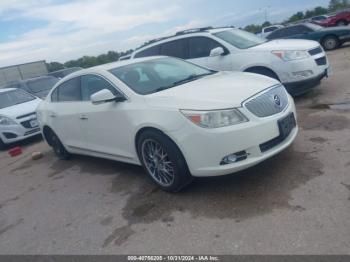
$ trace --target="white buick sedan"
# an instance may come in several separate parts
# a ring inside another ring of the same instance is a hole
[[[163,57],[150,57],[108,64],[76,72],[60,81],[40,105],[37,111],[38,118],[44,137],[60,159],[67,159],[72,154],[83,154],[125,162],[143,166],[153,181],[166,191],[176,192],[191,182],[193,177],[226,175],[250,167],[278,153],[290,145],[297,135],[296,113],[293,100],[279,82],[270,78],[255,74],[236,72],[216,72],[175,58]]]

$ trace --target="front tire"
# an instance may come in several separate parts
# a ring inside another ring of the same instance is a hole
[[[340,42],[338,38],[334,36],[329,36],[325,37],[322,41],[322,45],[324,49],[328,51],[333,50],[339,47],[340,46]]]
[[[274,79],[280,81],[279,78],[276,73],[275,73],[271,70],[267,68],[261,67],[254,67],[256,68],[252,67],[254,68],[250,68],[245,71],[246,72],[258,74],[266,76]]]
[[[56,134],[52,131],[51,131],[49,135],[50,143],[51,147],[52,147],[54,152],[59,159],[63,160],[67,160],[71,158],[71,154],[67,151],[62,143]]]
[[[147,130],[142,133],[139,138],[137,144],[138,154],[144,168],[151,179],[162,189],[169,192],[178,192],[192,181],[193,179],[190,173],[186,162],[181,152],[175,143],[161,132],[151,130]]]

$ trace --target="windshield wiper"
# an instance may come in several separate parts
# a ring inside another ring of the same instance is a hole
[[[205,76],[213,74],[215,72],[209,72],[211,73],[198,74],[200,75],[195,74],[189,75],[187,78],[174,82],[172,86],[175,86],[185,83],[198,79]]]
[[[157,88],[158,89],[152,90],[151,94],[152,93],[154,93],[159,92],[164,90],[169,89],[173,87],[173,85],[169,85],[171,86],[165,86]]]
[[[193,74],[184,79],[177,81],[168,86],[166,86],[160,87],[154,90],[152,90],[152,93],[160,92],[161,91],[172,88],[172,87],[185,83],[198,79],[205,76],[210,75],[215,73],[215,71],[209,73],[199,74],[200,75]]]

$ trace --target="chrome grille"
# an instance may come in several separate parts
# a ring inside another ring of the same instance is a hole
[[[244,106],[252,113],[258,117],[267,117],[281,112],[287,107],[288,103],[288,98],[287,93],[285,89],[282,85],[278,85],[256,96],[244,103]]]

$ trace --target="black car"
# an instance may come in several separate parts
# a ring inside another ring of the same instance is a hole
[[[58,78],[51,76],[41,76],[39,77],[33,78],[25,80],[17,81],[13,82],[2,87],[3,88],[16,88],[25,90],[25,91],[34,95],[40,98],[45,98],[52,88],[59,80]]]
[[[302,39],[318,41],[322,45],[325,50],[331,50],[335,49],[339,47],[344,43],[350,41],[350,28],[345,26],[341,27],[336,27],[326,28],[310,23],[305,23],[303,24],[294,25],[279,29],[273,32],[269,35],[267,37],[268,40],[281,39]]]

